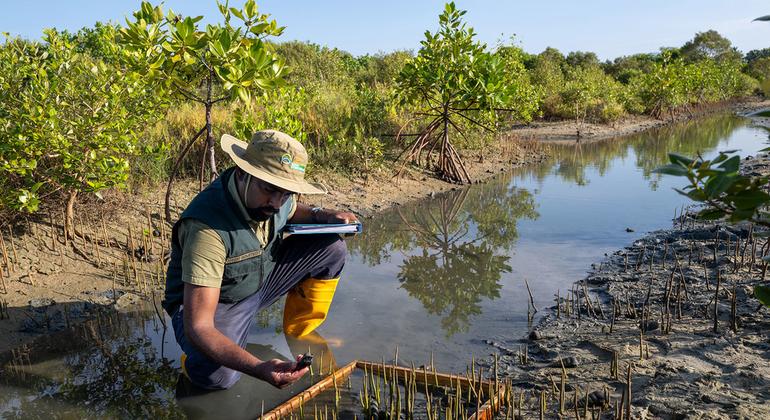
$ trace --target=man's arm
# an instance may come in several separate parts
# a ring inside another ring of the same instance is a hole
[[[351,212],[343,212],[326,209],[322,209],[314,214],[311,210],[313,207],[298,202],[294,213],[289,222],[292,223],[353,223],[358,221],[356,215]]]
[[[239,346],[214,327],[214,316],[217,306],[220,290],[212,287],[198,286],[187,283],[184,286],[184,303],[183,320],[185,336],[195,346],[207,356],[217,363],[229,368],[248,374],[280,388],[287,386],[302,377],[309,369],[305,368],[293,371],[296,362],[284,361],[277,359],[263,361]]]

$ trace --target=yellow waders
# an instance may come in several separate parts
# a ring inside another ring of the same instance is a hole
[[[320,279],[308,278],[302,282],[288,293],[285,304],[283,320],[284,331],[288,336],[301,337],[315,330],[326,319],[339,279]]]
[[[185,377],[190,378],[186,368],[186,361],[187,357],[186,353],[183,352],[180,359],[181,361],[181,370]]]

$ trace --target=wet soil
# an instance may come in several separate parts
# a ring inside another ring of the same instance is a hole
[[[519,391],[546,390],[552,408],[560,395],[551,382],[560,383],[561,361],[565,362],[570,401],[576,388],[580,394],[609,391],[610,412],[621,405],[630,366],[632,415],[637,418],[768,418],[770,414],[770,340],[770,312],[752,296],[753,286],[767,282],[766,265],[760,258],[767,239],[747,225],[731,226],[698,223],[685,216],[674,230],[656,232],[611,255],[569,291],[560,291],[560,297],[539,325],[523,340],[487,341],[500,355],[500,369],[518,385]],[[492,358],[485,365],[492,367]]]
[[[592,266],[592,271],[569,290],[559,291],[543,319],[531,331],[528,337],[486,341],[500,358],[498,368],[513,384],[514,392],[526,396],[524,411],[530,416],[539,415],[539,393],[546,395],[548,417],[558,417],[562,371],[566,373],[566,398],[582,400],[587,394],[598,400],[594,410],[604,418],[612,418],[619,410],[628,411],[628,382],[630,378],[630,412],[633,418],[693,419],[770,418],[770,310],[753,298],[753,287],[770,282],[768,264],[762,260],[770,246],[767,230],[745,223],[732,225],[721,222],[700,222],[693,217],[696,207],[675,217],[672,229],[652,233]],[[770,174],[770,155],[749,157],[742,164],[742,171],[753,176]],[[770,118],[753,118],[755,124],[770,128]],[[492,371],[495,360],[490,356],[481,363]]]
[[[644,115],[629,115],[614,122],[605,124],[597,123],[589,123],[577,124],[573,121],[536,121],[528,125],[516,127],[513,131],[519,139],[533,139],[545,143],[572,144],[578,142],[584,143],[603,140],[625,136],[660,127],[680,121],[688,120],[723,111],[727,108],[739,114],[747,114],[770,106],[770,100],[757,99],[753,98],[745,101],[722,103],[699,107],[688,112],[684,112],[663,118],[656,118]]]

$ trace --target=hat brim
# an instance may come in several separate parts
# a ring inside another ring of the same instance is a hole
[[[228,134],[224,134],[221,139],[221,147],[224,152],[228,154],[235,164],[241,169],[247,173],[259,179],[288,191],[299,194],[326,194],[327,190],[322,185],[303,181],[297,181],[276,176],[249,163],[244,157],[248,143],[238,139]]]

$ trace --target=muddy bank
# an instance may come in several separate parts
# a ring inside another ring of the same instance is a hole
[[[342,174],[323,171],[314,175],[314,179],[326,185],[330,191],[327,195],[302,197],[302,201],[323,207],[350,210],[363,217],[369,217],[383,210],[413,201],[430,198],[437,193],[460,188],[458,184],[447,182],[440,179],[433,172],[410,165],[404,166],[401,176],[394,176],[402,168],[401,163],[389,163],[365,177],[352,177]],[[548,158],[548,147],[534,141],[521,141],[514,135],[504,135],[494,144],[480,151],[467,151],[461,152],[469,174],[474,183],[481,183],[493,176],[517,167],[539,163]]]
[[[751,296],[753,286],[762,282],[766,266],[759,258],[768,239],[757,237],[748,225],[733,227],[698,224],[687,218],[683,227],[651,234],[609,257],[571,290],[559,292],[559,307],[547,308],[548,314],[526,339],[488,343],[501,353],[501,370],[514,381],[514,390],[546,390],[552,415],[558,407],[559,387],[562,372],[560,359],[565,362],[568,398],[571,402],[576,389],[581,401],[587,393],[596,392],[592,399],[608,403],[604,408],[607,415],[618,408],[626,390],[626,377],[630,365],[632,414],[637,418],[770,418],[770,345],[767,334],[770,329],[770,312]]]
[[[584,279],[574,284],[571,290],[559,291],[546,315],[526,338],[486,341],[500,355],[499,370],[513,382],[514,393],[525,395],[524,411],[529,416],[539,415],[539,394],[545,393],[548,416],[557,417],[561,394],[569,401],[566,406],[573,413],[575,397],[583,414],[586,397],[591,411],[603,418],[613,418],[619,409],[628,410],[627,381],[631,380],[630,398],[632,418],[720,418],[770,418],[770,311],[753,297],[753,286],[770,282],[767,263],[762,260],[770,248],[767,231],[747,224],[703,223],[695,220],[689,211],[675,218],[672,229],[654,232],[598,262]],[[753,175],[770,173],[770,158],[766,155],[752,158],[743,164],[742,171]],[[483,364],[492,370],[495,359],[487,358]],[[564,392],[561,385],[562,371],[566,372]]]
[[[547,143],[573,144],[577,141],[584,142],[592,142],[625,136],[660,127],[674,123],[701,117],[718,112],[729,110],[740,115],[745,115],[758,110],[770,107],[770,100],[751,98],[744,101],[716,104],[700,107],[688,113],[682,113],[675,115],[671,118],[659,119],[644,115],[628,115],[612,123],[604,124],[585,123],[578,125],[573,121],[537,121],[525,126],[515,128],[512,132],[522,139],[532,139]]]

